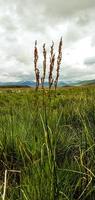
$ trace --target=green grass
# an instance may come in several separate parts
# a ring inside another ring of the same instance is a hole
[[[95,86],[89,86],[87,87],[78,87],[74,88],[58,89],[55,94],[55,90],[47,91],[35,91],[31,89],[8,89],[0,90],[0,191],[3,195],[4,174],[5,170],[21,170],[21,175],[14,173],[8,173],[7,180],[6,200],[62,200],[95,200]]]

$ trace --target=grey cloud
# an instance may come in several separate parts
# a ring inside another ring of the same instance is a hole
[[[23,3],[22,0],[16,0],[18,1],[12,0],[6,0],[6,2],[3,2],[1,5],[1,7],[3,11],[3,17],[1,17],[1,23],[3,23],[3,26],[6,27],[7,30],[12,30],[21,29],[25,30],[24,29],[35,31],[40,29],[40,31],[42,27],[44,31],[44,25],[43,27],[44,20],[43,9],[43,5],[40,6],[40,5],[35,4],[35,1],[31,0],[23,0]]]
[[[45,11],[49,16],[49,14],[53,16],[54,16],[54,15],[58,17],[65,16],[69,16],[74,14],[79,11],[89,9],[95,7],[95,1],[93,0],[79,0],[81,1],[77,0],[63,0],[57,1],[59,0],[55,1],[55,0],[50,1],[52,0],[43,1],[45,0],[40,0],[39,4],[40,3],[41,4],[42,3],[45,7]],[[38,0],[35,1],[38,2]]]
[[[28,50],[29,49],[26,49],[18,45],[19,46],[17,46],[13,49],[11,50],[9,55],[8,56],[9,58],[14,57],[19,63],[23,63],[23,64],[27,65],[31,64],[31,60],[32,60],[30,53]]]
[[[3,8],[6,4],[8,5],[6,10],[10,11],[8,13],[6,11],[4,15],[5,16],[3,20],[5,21],[4,24],[7,30],[16,32],[17,29],[20,29],[29,31],[42,33],[46,34],[47,28],[45,27],[49,26],[53,27],[52,26],[56,29],[56,25],[59,24],[63,24],[63,28],[66,22],[71,24],[72,20],[73,21],[79,25],[83,26],[83,25],[88,23],[90,17],[88,13],[91,13],[90,8],[94,9],[95,5],[95,1],[93,0],[66,0],[67,1],[62,0],[58,1],[59,0],[39,0],[23,0],[23,4],[21,0],[16,0],[18,1],[12,0],[6,0],[6,3],[3,3]],[[72,27],[68,27],[71,29],[71,34],[72,40],[76,39],[80,36],[80,32],[83,32],[83,30],[76,31],[76,34],[74,34],[74,31]],[[61,34],[62,36],[64,33],[64,27],[63,30]],[[67,38],[70,37],[69,33],[68,35],[67,33]],[[12,14],[10,17],[11,9],[12,10]]]
[[[14,80],[19,79],[20,81],[24,81],[29,80],[29,81],[34,79],[33,75],[31,74],[33,73],[28,73],[30,74],[23,72],[15,73],[14,71],[14,73],[10,73],[9,76],[9,77],[13,79],[14,77]]]
[[[93,35],[92,38],[91,44],[93,48],[95,45],[95,35]]]
[[[77,67],[77,65],[74,66],[70,65],[66,65],[64,71],[63,79],[68,80],[83,80],[90,79],[88,80],[95,78],[95,68],[87,68],[89,67],[84,68],[84,67],[80,69],[81,68]]]
[[[6,69],[2,69],[2,71],[0,67],[0,81],[2,81],[2,82],[6,80],[6,82],[8,81],[12,81],[10,80],[15,81],[20,81],[25,80],[23,81],[30,80],[34,80],[34,75],[33,71],[29,69],[27,71],[26,67],[24,67],[20,66],[20,65],[19,63],[20,68],[19,70],[19,68],[15,66],[9,67]]]
[[[95,65],[95,57],[88,57],[90,58],[86,58],[84,62],[84,64],[89,66],[90,65]]]
[[[0,24],[2,24],[4,28],[8,29],[6,30],[15,31],[16,29],[16,27],[13,19],[6,15],[7,16],[5,16],[1,18],[0,19]]]
[[[66,33],[65,31],[64,38],[65,42],[70,43],[75,42],[81,38],[82,36],[83,38],[83,31],[82,33],[80,29],[79,31],[79,28],[75,25],[77,24],[75,24],[71,21],[70,25],[69,23],[68,26]]]
[[[59,0],[61,1],[55,0],[31,0],[22,0],[24,1],[20,0],[14,1],[16,0],[6,0],[6,2],[2,4],[4,7],[7,3],[7,10],[9,9],[11,13],[11,9],[14,14],[15,25],[16,24],[16,20],[19,22],[22,27],[23,28],[30,29],[33,31],[45,31],[46,24],[47,25],[55,25],[58,23],[64,23],[64,21],[66,20],[66,16],[69,20],[71,20],[71,16],[77,15],[75,16],[81,15],[78,20],[78,23],[81,24],[87,23],[88,19],[88,17],[86,13],[86,11],[95,8],[95,0],[65,0]],[[8,24],[6,25],[10,28],[14,27]],[[80,15],[80,11],[84,11],[84,13],[81,13]]]
[[[80,12],[78,16],[76,18],[76,23],[80,26],[84,26],[89,24],[87,23],[90,23],[91,18],[90,14],[91,16],[91,12],[89,11],[90,12],[86,11],[83,11],[85,12]]]

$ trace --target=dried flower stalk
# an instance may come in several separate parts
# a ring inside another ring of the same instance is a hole
[[[34,67],[35,71],[36,85],[36,89],[38,89],[39,85],[39,77],[40,79],[39,75],[39,73],[40,75],[39,70],[37,66],[38,58],[38,52],[37,45],[37,41],[35,41],[34,54]]]
[[[55,59],[54,48],[54,42],[52,42],[52,44],[50,54],[50,63],[49,76],[49,88],[50,90],[53,83],[53,81],[54,81],[52,76],[53,72]]]
[[[2,196],[2,200],[5,200],[6,196],[7,184],[8,179],[7,178],[8,172],[14,173],[18,173],[21,174],[21,171],[17,170],[5,170],[4,181],[4,187]]]
[[[46,51],[45,44],[43,44],[43,58],[44,56],[43,63],[43,75],[41,79],[42,87],[43,88],[44,88],[44,84],[46,73]]]
[[[54,82],[55,88],[56,89],[58,84],[59,74],[60,66],[62,58],[62,43],[63,45],[62,40],[62,36],[59,43],[58,55],[57,60],[57,66],[56,73],[56,77]]]

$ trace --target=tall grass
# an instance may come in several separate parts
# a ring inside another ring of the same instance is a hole
[[[37,91],[29,89],[25,90],[21,89],[20,91],[16,90],[9,90],[1,91],[0,96],[0,186],[1,194],[3,194],[4,185],[4,176],[5,170],[17,170],[21,171],[21,179],[19,183],[19,176],[10,174],[8,176],[6,188],[6,195],[5,199],[16,200],[20,199],[27,200],[45,200],[43,199],[52,200],[67,200],[65,199],[74,200],[78,199],[87,200],[94,200],[95,196],[95,120],[95,86],[89,87],[84,87],[68,89],[60,89],[56,90],[56,98],[54,90],[51,91],[51,102],[48,97],[49,93],[48,90],[44,92],[40,90]],[[44,102],[43,99],[43,94],[44,96]]]

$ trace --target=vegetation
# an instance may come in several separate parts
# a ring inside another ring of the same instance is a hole
[[[0,92],[0,185],[1,199],[12,200],[54,200],[95,200],[95,86],[86,86],[88,87],[62,88],[56,89],[56,93],[52,88],[51,90],[45,89],[40,90],[26,89],[1,89]],[[7,172],[5,196],[4,197],[5,179],[5,172]],[[44,83],[44,74],[43,76],[43,85]]]
[[[49,89],[50,91],[52,86],[54,83],[55,89],[56,90],[58,84],[60,67],[62,59],[62,44],[63,46],[62,40],[62,36],[59,43],[58,52],[58,54],[56,66],[57,66],[56,69],[56,76],[54,79],[53,74],[53,73],[55,62],[54,44],[53,40],[52,43],[50,50],[50,59],[49,70],[49,74],[48,81]],[[38,57],[37,41],[35,41],[34,54],[34,68],[35,74],[36,86],[36,90],[38,90],[40,83],[41,82],[42,87],[44,90],[44,84],[46,76],[47,62],[47,54],[45,42],[43,45],[43,73],[40,81],[40,72],[38,68],[38,61],[39,55]]]

